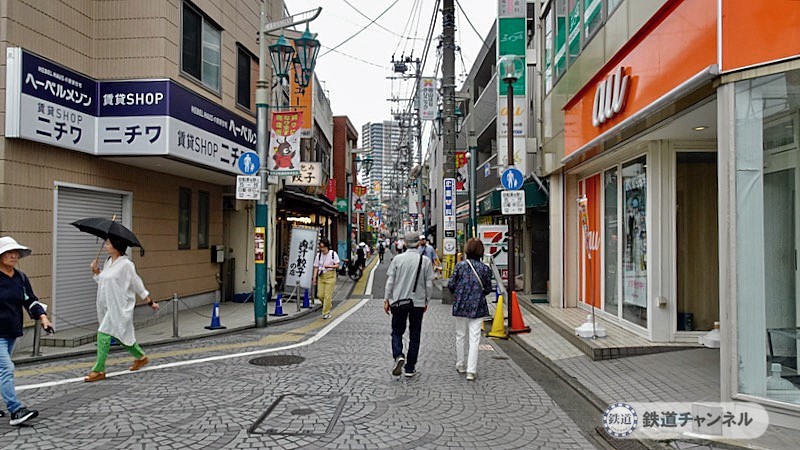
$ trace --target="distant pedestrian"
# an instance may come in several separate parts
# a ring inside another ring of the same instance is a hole
[[[437,255],[435,250],[428,240],[424,237],[421,236],[419,240],[419,245],[418,250],[420,254],[422,254],[430,259],[434,267],[438,267],[439,263],[438,255]]]
[[[319,252],[316,257],[314,263],[312,277],[312,284],[318,284],[318,296],[322,301],[323,307],[322,309],[323,319],[329,319],[331,315],[332,298],[337,278],[336,273],[340,263],[340,260],[336,252],[331,249],[329,240],[322,238],[319,244]]]
[[[385,250],[384,243],[383,241],[379,241],[378,246],[378,248],[379,260],[381,264],[383,262]]]
[[[415,251],[408,251],[393,258],[388,269],[388,277],[385,289],[384,309],[387,314],[391,314],[393,368],[391,372],[393,376],[400,376],[405,364],[405,377],[412,377],[417,373],[416,368],[419,353],[423,315],[427,310],[432,290],[433,273],[431,261]],[[410,231],[405,238],[406,246],[413,250],[418,246],[418,234]],[[404,354],[403,336],[408,323],[409,337],[408,353]]]
[[[452,311],[455,321],[456,349],[456,370],[460,373],[466,373],[466,379],[471,381],[476,378],[477,370],[478,348],[480,337],[482,318],[489,315],[488,307],[485,297],[492,292],[491,285],[491,270],[481,260],[484,253],[484,247],[480,240],[471,237],[465,246],[465,259],[457,264],[447,286],[454,295]],[[468,340],[464,339],[468,334]],[[467,356],[465,362],[465,352]]]
[[[360,242],[358,247],[356,251],[356,266],[360,268],[362,271],[365,269],[366,261],[366,245],[364,242]]]
[[[148,363],[149,359],[136,341],[133,320],[133,314],[137,295],[146,300],[148,305],[155,311],[160,309],[159,305],[152,300],[141,279],[136,272],[135,265],[125,254],[128,246],[123,241],[110,237],[103,246],[109,255],[104,264],[102,271],[98,266],[98,259],[92,260],[91,267],[97,285],[97,298],[96,303],[99,325],[97,339],[97,360],[90,373],[84,379],[85,383],[106,379],[105,366],[112,338],[116,339],[135,359],[129,370],[136,371]]]
[[[11,415],[10,426],[19,425],[38,416],[38,411],[26,408],[17,398],[14,383],[14,366],[11,357],[16,339],[23,336],[23,321],[22,308],[25,308],[32,319],[39,320],[42,328],[49,331],[52,327],[43,307],[34,293],[28,277],[22,272],[15,268],[20,258],[30,255],[32,250],[19,244],[12,237],[1,237],[0,242],[0,392]],[[4,416],[4,412],[0,411],[0,417]]]

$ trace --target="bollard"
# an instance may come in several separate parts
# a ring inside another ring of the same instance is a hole
[[[41,356],[40,350],[41,340],[41,328],[37,322],[34,325],[33,348],[31,356],[34,357]]]
[[[179,309],[178,298],[177,293],[174,293],[172,298],[173,314],[173,338],[179,337],[179,328],[178,313]]]

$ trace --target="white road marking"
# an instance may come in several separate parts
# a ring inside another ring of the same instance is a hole
[[[106,375],[107,378],[178,367],[228,359],[285,351],[310,345],[320,340],[342,322],[366,304],[370,300],[366,298],[340,316],[335,319],[308,340],[285,346],[274,348],[259,350],[181,361],[146,367],[134,372],[128,370],[108,373]],[[29,390],[62,385],[74,383],[83,382],[83,377],[77,377],[41,383],[17,386],[15,391],[19,392]],[[371,271],[365,291],[365,295],[371,295],[375,271],[375,267]]]

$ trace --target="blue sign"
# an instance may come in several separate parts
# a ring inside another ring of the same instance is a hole
[[[451,178],[446,178],[443,180],[444,184],[444,217],[454,216],[454,201],[455,179]]]
[[[524,179],[521,171],[513,167],[509,167],[502,172],[501,179],[501,183],[503,187],[507,190],[516,190],[521,188],[524,182]]]
[[[253,152],[246,152],[241,155],[238,160],[238,166],[241,172],[245,175],[253,175],[259,170],[260,166],[260,162],[259,158],[257,154]]]

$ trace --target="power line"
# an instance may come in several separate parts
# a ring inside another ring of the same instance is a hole
[[[480,34],[467,15],[464,10],[461,6],[459,1],[455,0],[456,3],[459,9],[467,21],[470,26],[479,38],[483,46],[488,52],[489,48],[484,41],[484,37]]]
[[[396,0],[388,6],[383,12],[374,19],[371,20],[369,24],[366,25],[349,37],[335,46],[319,56],[318,58],[322,57],[331,52],[337,49],[355,37],[359,34],[364,31],[376,21],[385,14],[395,5],[400,1]]]
[[[368,20],[373,20],[358,9],[358,8],[353,5],[347,0],[342,0],[343,2],[349,6],[354,10],[360,15]],[[393,35],[402,38],[405,37],[377,23],[374,24],[383,30]]]
[[[385,69],[385,66],[380,65],[376,63],[369,61],[363,59],[343,52],[326,46],[322,45],[322,48],[339,54],[364,63],[378,68]]]

